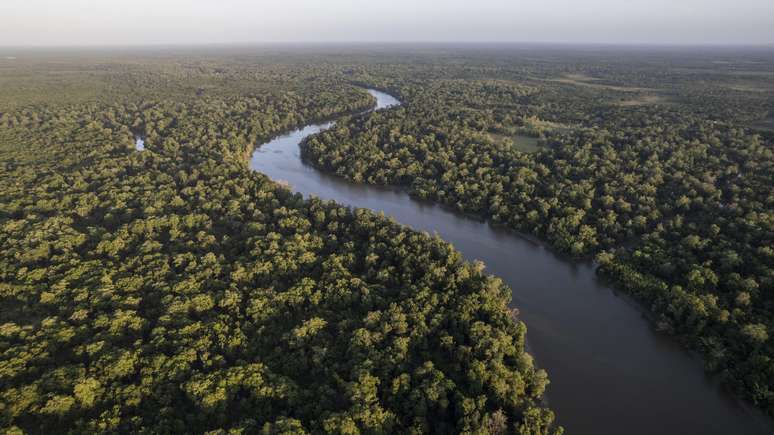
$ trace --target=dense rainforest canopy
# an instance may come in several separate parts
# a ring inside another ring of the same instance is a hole
[[[476,264],[466,263],[446,241],[408,229],[383,216],[301,196],[247,168],[246,157],[256,143],[307,121],[361,110],[373,104],[371,96],[347,82],[340,68],[320,62],[191,55],[168,57],[50,55],[36,53],[0,64],[0,427],[7,433],[478,433],[560,434],[542,400],[548,377],[524,350],[526,328],[507,307],[511,290]],[[146,150],[134,151],[134,135],[144,135]]]
[[[401,108],[348,117],[303,144],[302,153],[309,163],[357,182],[400,185],[415,195],[538,237],[569,256],[597,260],[600,272],[643,302],[657,327],[702,353],[706,367],[767,413],[774,414],[773,274],[774,266],[772,203],[774,60],[769,53],[602,53],[423,50],[280,55],[268,49],[262,52],[44,53],[19,53],[0,62],[0,427],[12,433],[178,433],[554,433],[561,432],[542,396],[549,379],[524,350],[526,328],[507,308],[511,290],[436,237],[411,231],[380,215],[301,196],[247,168],[246,161],[255,144],[309,121],[358,112],[374,103],[359,85],[388,90],[404,102]],[[133,138],[144,136],[146,151],[135,152]]]
[[[303,156],[312,164],[356,182],[405,186],[415,197],[431,200],[538,237],[569,257],[597,259],[600,273],[646,304],[658,329],[679,336],[687,345],[702,352],[707,369],[768,413],[774,415],[774,343],[770,338],[774,321],[774,157],[771,123],[774,118],[774,53],[717,51],[697,54],[679,51],[644,54],[530,54],[529,58],[480,54],[445,64],[400,63],[353,68],[348,74],[351,81],[390,90],[405,102],[402,108],[353,117],[303,143]]]

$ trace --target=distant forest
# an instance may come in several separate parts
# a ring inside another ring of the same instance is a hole
[[[767,414],[774,415],[774,206],[774,59],[763,54],[723,52],[724,64],[708,53],[663,52],[656,56],[636,54],[444,51],[280,54],[202,50],[177,54],[165,51],[112,54],[96,52],[20,53],[0,61],[0,426],[6,433],[477,433],[562,434],[543,395],[549,379],[525,350],[526,327],[508,307],[512,290],[437,237],[415,232],[375,213],[304,197],[247,168],[253,146],[310,121],[342,117],[335,127],[302,143],[302,156],[310,164],[355,182],[401,186],[414,195],[534,236],[569,257],[596,261],[599,273],[641,302],[657,327],[701,354],[707,370]],[[374,103],[362,86],[386,90],[402,100],[402,107],[357,115]],[[146,152],[134,151],[134,137],[145,137]]]

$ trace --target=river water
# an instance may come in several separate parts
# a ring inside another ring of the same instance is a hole
[[[451,212],[440,206],[414,200],[401,190],[352,183],[319,171],[301,161],[299,145],[302,139],[330,127],[332,122],[303,127],[259,146],[251,156],[250,167],[278,181],[287,182],[293,190],[350,206],[381,211],[416,230],[436,233],[452,244],[469,260],[483,260],[489,272],[502,278],[513,290],[512,305],[519,308],[521,318],[528,327],[528,346],[538,365],[548,371],[551,383],[547,391],[548,403],[569,434],[657,434],[661,435],[718,434],[772,434],[772,424],[758,412],[738,403],[704,375],[700,361],[667,337],[654,332],[638,307],[628,298],[598,280],[591,265],[571,262],[557,256],[543,246],[509,231]],[[395,98],[382,92],[368,90],[377,100],[377,110],[400,104]]]

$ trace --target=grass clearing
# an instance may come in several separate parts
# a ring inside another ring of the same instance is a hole
[[[616,106],[623,107],[634,107],[668,103],[668,99],[666,97],[659,95],[643,95],[638,97],[629,99],[622,100],[615,103]]]
[[[493,142],[499,145],[509,145],[514,147],[518,150],[525,153],[534,153],[542,148],[539,143],[539,138],[520,134],[512,135],[508,135],[497,133],[488,133],[489,139]]]
[[[596,89],[610,90],[622,92],[642,92],[653,91],[655,89],[638,87],[632,87],[613,85],[608,85],[594,82],[602,80],[602,79],[592,77],[581,74],[565,74],[558,78],[546,79],[548,81],[557,83],[568,84],[585,87]]]
[[[762,120],[760,120],[755,122],[750,125],[751,128],[768,131],[770,132],[774,132],[774,115],[767,118]]]
[[[762,93],[774,91],[774,86],[769,85],[766,83],[757,84],[759,83],[741,83],[725,86],[729,89],[742,92]]]

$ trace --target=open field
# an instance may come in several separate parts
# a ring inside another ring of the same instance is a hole
[[[489,138],[494,142],[498,144],[510,144],[515,148],[522,152],[529,153],[536,152],[542,148],[539,144],[539,138],[529,136],[521,134],[515,135],[508,135],[496,133],[488,133]]]
[[[662,104],[667,104],[670,102],[668,98],[664,96],[660,95],[654,95],[650,94],[648,95],[644,95],[629,99],[622,100],[616,103],[617,106],[626,107],[645,106],[649,105]]]
[[[752,123],[751,126],[753,128],[774,132],[774,116],[771,116],[771,117]]]
[[[581,74],[565,74],[558,78],[546,79],[546,81],[579,86],[601,90],[607,90],[623,92],[643,92],[652,91],[655,89],[649,88],[629,86],[611,85],[600,83],[595,83],[603,79],[588,76]]]

